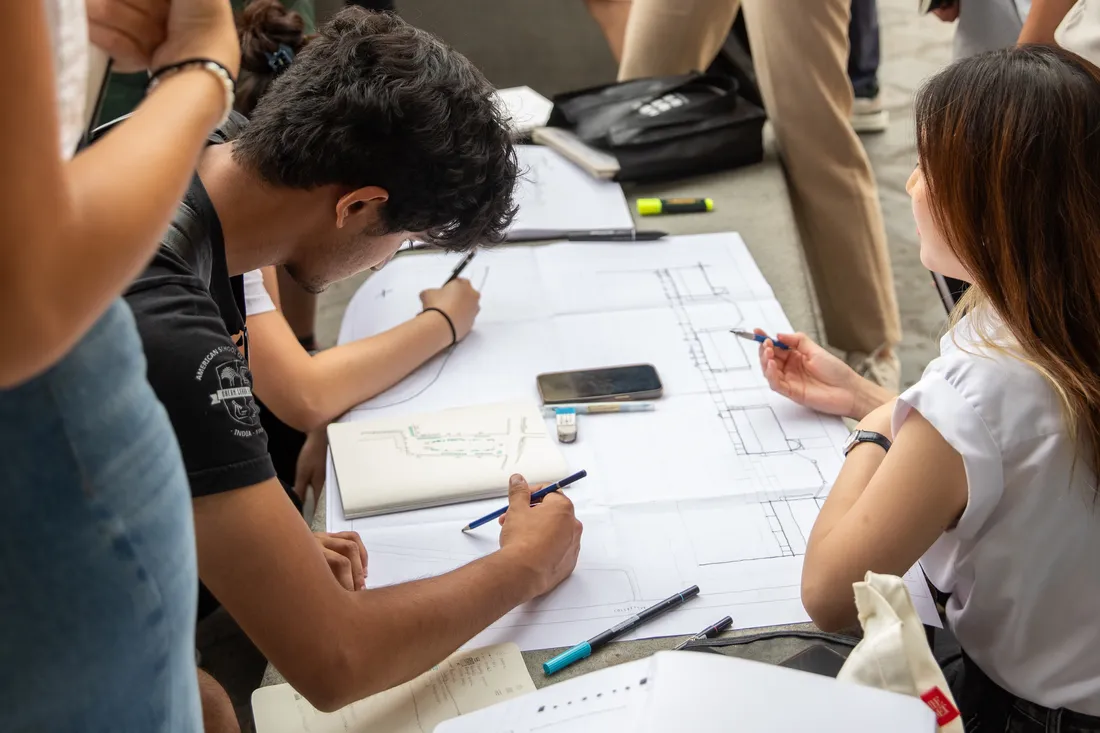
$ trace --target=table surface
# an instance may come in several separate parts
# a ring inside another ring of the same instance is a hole
[[[820,338],[810,279],[799,241],[785,181],[770,137],[764,162],[754,166],[670,183],[624,186],[632,207],[634,199],[641,197],[707,197],[714,200],[714,212],[642,218],[635,213],[635,221],[640,229],[658,229],[677,235],[730,231],[740,233],[794,328]],[[536,688],[612,665],[645,657],[657,651],[669,649],[686,637],[665,637],[614,643],[585,660],[574,664],[550,678],[543,674],[541,664],[562,650],[556,649],[527,651],[523,655]],[[809,642],[796,639],[785,639],[738,648],[737,656],[776,663],[802,650]],[[722,636],[736,636],[768,631],[813,629],[812,624],[733,630]],[[325,531],[325,506],[323,493],[313,520],[314,531]],[[284,682],[282,676],[270,664],[263,680],[264,686]]]

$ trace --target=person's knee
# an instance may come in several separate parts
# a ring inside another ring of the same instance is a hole
[[[202,709],[204,729],[205,733],[240,733],[240,728],[232,702],[223,687],[210,675],[201,669],[197,669],[198,680]]]

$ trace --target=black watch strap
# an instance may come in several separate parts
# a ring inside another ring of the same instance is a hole
[[[858,444],[869,442],[874,443],[882,447],[884,451],[888,452],[892,444],[890,440],[885,436],[877,432],[864,430],[855,430],[849,437],[844,447],[844,455],[847,456]]]

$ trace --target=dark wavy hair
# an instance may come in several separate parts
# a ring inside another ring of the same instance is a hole
[[[468,60],[433,36],[388,13],[372,13],[351,5],[327,22],[287,69],[274,80],[253,111],[251,121],[235,143],[234,159],[274,185],[306,189],[335,184],[350,189],[378,185],[390,193],[383,212],[385,231],[422,233],[431,244],[457,251],[501,241],[515,214],[513,191],[517,176],[517,162],[508,126],[492,99],[492,86]]]

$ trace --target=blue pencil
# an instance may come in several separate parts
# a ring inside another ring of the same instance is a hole
[[[565,487],[587,476],[586,470],[581,470],[576,473],[536,491],[531,496],[532,504],[549,494]],[[478,519],[465,526],[462,531],[467,532],[483,525],[507,513],[508,507],[506,506]]]

